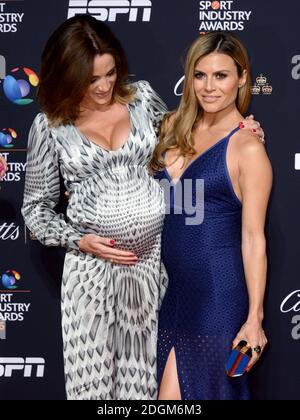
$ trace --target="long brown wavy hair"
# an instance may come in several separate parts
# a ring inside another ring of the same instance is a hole
[[[245,69],[247,73],[246,83],[239,89],[236,101],[236,105],[240,113],[244,114],[247,110],[250,100],[251,93],[250,68],[247,51],[241,42],[235,35],[225,32],[212,32],[204,35],[199,38],[193,43],[188,52],[185,67],[185,78],[183,92],[178,109],[167,115],[161,126],[160,141],[155,150],[151,161],[149,165],[151,171],[161,171],[165,166],[164,156],[167,150],[172,149],[179,149],[181,156],[194,155],[196,152],[193,146],[193,131],[196,125],[202,116],[203,111],[198,101],[193,88],[194,71],[199,59],[211,53],[221,53],[230,56],[234,61],[237,68],[238,76],[241,78]]]
[[[41,108],[46,114],[53,126],[72,123],[79,117],[79,106],[90,84],[92,78],[94,59],[96,55],[111,54],[115,59],[117,74],[112,100],[125,104],[133,100],[135,91],[128,83],[128,65],[124,51],[119,41],[107,25],[88,15],[77,15],[67,20],[57,28],[48,40],[42,54],[40,80],[38,91],[38,100]]]

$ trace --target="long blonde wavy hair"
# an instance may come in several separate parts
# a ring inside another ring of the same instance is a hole
[[[242,115],[246,112],[250,101],[251,92],[250,69],[249,61],[247,51],[241,42],[235,35],[225,32],[212,32],[204,35],[199,38],[193,43],[188,52],[185,67],[185,76],[183,92],[178,108],[167,115],[162,123],[160,135],[160,141],[155,150],[149,166],[153,172],[162,170],[165,166],[164,156],[167,150],[172,149],[179,149],[181,156],[194,155],[196,152],[193,146],[193,129],[202,116],[202,109],[198,101],[193,87],[194,71],[199,59],[211,53],[221,53],[230,56],[234,61],[237,68],[238,76],[241,78],[245,69],[247,73],[246,83],[239,89],[235,104]]]

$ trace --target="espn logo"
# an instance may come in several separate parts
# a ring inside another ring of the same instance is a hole
[[[0,358],[0,377],[12,377],[15,371],[21,371],[21,376],[26,377],[33,377],[31,376],[40,377],[44,377],[44,370],[45,360],[42,358],[32,358],[28,357],[24,359],[19,357],[13,358],[8,357],[6,358]],[[34,365],[35,369],[32,369]]]
[[[103,21],[116,22],[118,15],[129,15],[128,18],[129,22],[136,22],[141,15],[142,21],[149,22],[151,17],[151,12],[152,2],[149,0],[69,0],[68,19],[78,14],[89,14],[99,20]]]

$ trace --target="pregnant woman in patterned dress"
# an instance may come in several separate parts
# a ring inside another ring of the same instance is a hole
[[[164,292],[167,279],[161,267],[160,257],[161,233],[164,215],[164,198],[158,184],[148,173],[147,166],[157,142],[157,126],[166,110],[165,106],[146,81],[126,86],[127,72],[125,56],[119,43],[106,25],[88,16],[77,16],[68,20],[57,29],[49,40],[43,53],[39,99],[44,113],[38,114],[33,123],[29,136],[26,182],[22,212],[27,226],[44,245],[51,246],[63,246],[67,248],[63,275],[62,294],[62,321],[67,399],[153,399],[157,398],[156,365],[157,320],[159,304]],[[59,170],[62,175],[69,197],[66,222],[63,215],[53,211],[59,199]]]
[[[257,352],[265,346],[266,338],[261,325],[263,317],[263,301],[266,277],[266,261],[264,227],[265,217],[272,180],[271,167],[263,146],[250,131],[241,131],[239,125],[242,115],[246,111],[250,96],[249,64],[246,51],[238,39],[228,33],[211,33],[198,38],[189,50],[186,66],[184,92],[178,110],[172,114],[162,129],[161,141],[156,150],[152,164],[155,169],[164,169],[158,173],[158,178],[171,183],[171,213],[166,215],[162,239],[162,259],[169,275],[169,285],[159,314],[158,359],[158,380],[160,384],[160,399],[202,400],[207,399],[249,399],[247,377],[229,378],[225,372],[225,365],[231,350],[240,340],[246,340]],[[191,224],[191,213],[185,202],[200,206],[197,187],[197,180],[204,180],[204,217],[196,224]],[[256,362],[259,354],[254,351],[248,369]],[[188,186],[193,185],[189,196]]]

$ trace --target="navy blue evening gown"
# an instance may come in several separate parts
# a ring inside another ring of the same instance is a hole
[[[229,400],[250,399],[246,375],[236,378],[229,378],[225,371],[225,364],[231,350],[232,341],[247,317],[248,299],[241,250],[241,203],[234,192],[227,168],[226,157],[227,146],[230,138],[240,128],[237,128],[199,156],[189,165],[180,178],[183,198],[186,179],[193,180],[192,200],[195,206],[195,179],[204,179],[204,216],[203,223],[196,225],[186,225],[187,215],[184,208],[181,214],[174,214],[174,197],[180,183],[172,184],[170,201],[171,209],[170,214],[166,214],[162,239],[162,258],[169,276],[169,285],[159,315],[158,350],[158,383],[160,384],[169,353],[174,346],[182,400]],[[155,176],[159,180],[171,180],[166,169]]]

